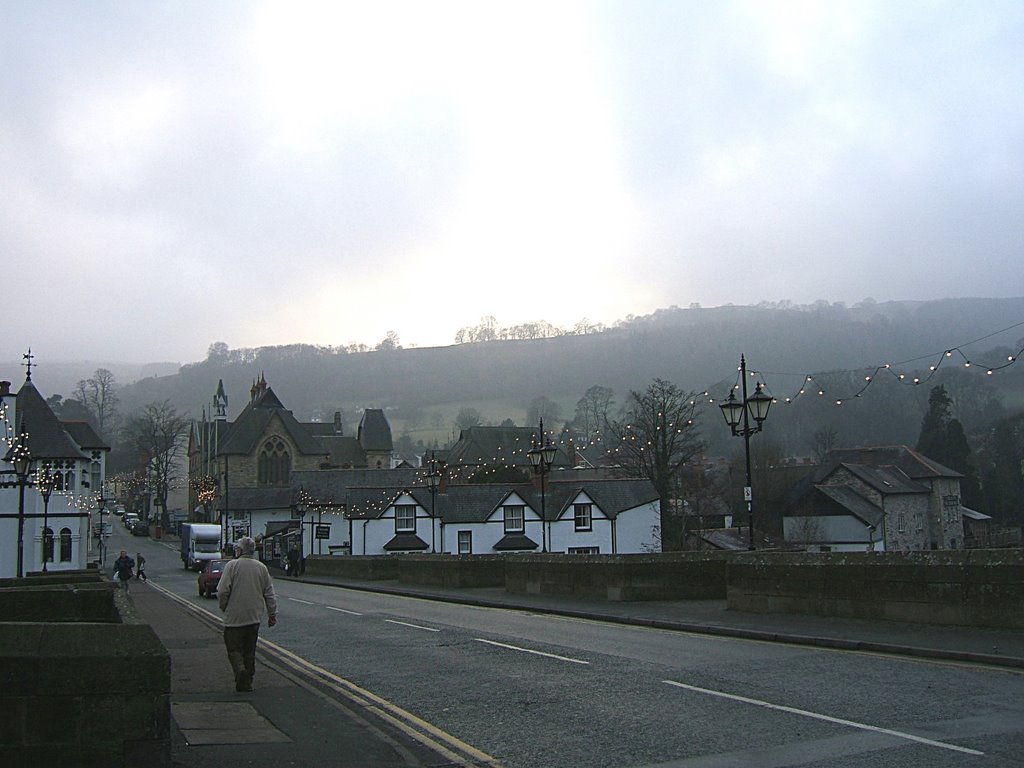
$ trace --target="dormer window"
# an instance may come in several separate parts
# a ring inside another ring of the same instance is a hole
[[[503,507],[504,519],[504,533],[522,533],[524,530],[524,520],[525,510],[524,505],[508,505]]]

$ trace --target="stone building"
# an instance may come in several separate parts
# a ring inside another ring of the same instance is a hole
[[[300,502],[290,482],[292,472],[348,467],[390,468],[392,442],[390,427],[382,410],[366,410],[357,437],[345,436],[339,413],[331,424],[299,422],[284,405],[261,375],[250,388],[250,400],[233,421],[226,419],[228,399],[220,382],[211,409],[212,419],[193,424],[189,440],[190,485],[194,490],[191,505],[191,519],[221,521],[225,542],[234,540],[243,535],[264,535],[301,529],[302,517]],[[205,485],[208,492],[201,501],[198,489]]]
[[[827,455],[817,470],[796,486],[783,519],[786,542],[813,551],[903,551],[963,548],[964,544],[963,510],[960,497],[960,474],[905,446],[887,446],[836,451]]]

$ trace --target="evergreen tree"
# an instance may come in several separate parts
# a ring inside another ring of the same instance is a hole
[[[916,447],[917,451],[934,460],[945,464],[944,458],[947,452],[947,427],[951,419],[951,411],[952,403],[944,386],[940,385],[932,389],[929,396],[929,408],[922,421],[921,429]]]
[[[980,500],[980,485],[977,471],[971,457],[971,449],[962,425],[957,419],[952,418],[952,401],[943,385],[932,388],[929,397],[929,409],[923,419],[916,450],[925,456],[963,475],[960,485],[962,503],[968,506],[976,506]]]

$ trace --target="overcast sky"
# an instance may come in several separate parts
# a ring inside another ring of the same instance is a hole
[[[404,346],[447,345],[458,330],[490,314],[502,325],[541,320],[568,327],[583,318],[605,323],[671,306],[906,299],[1024,295],[1024,5],[1020,2],[626,2],[380,2],[136,2],[0,0],[0,259],[6,275],[0,361],[14,361],[30,346],[39,359],[196,362],[216,340],[233,348],[302,342],[328,345],[375,344],[393,329]]]

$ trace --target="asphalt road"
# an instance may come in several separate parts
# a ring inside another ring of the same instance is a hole
[[[281,618],[277,628],[261,630],[261,637],[385,699],[491,755],[509,767],[753,766],[1024,766],[1024,674],[1010,670],[720,638],[346,590],[277,579]],[[195,574],[183,570],[176,550],[158,542],[128,536],[115,520],[114,553],[121,545],[147,556],[147,573],[161,586],[216,612],[215,602],[198,597]]]

